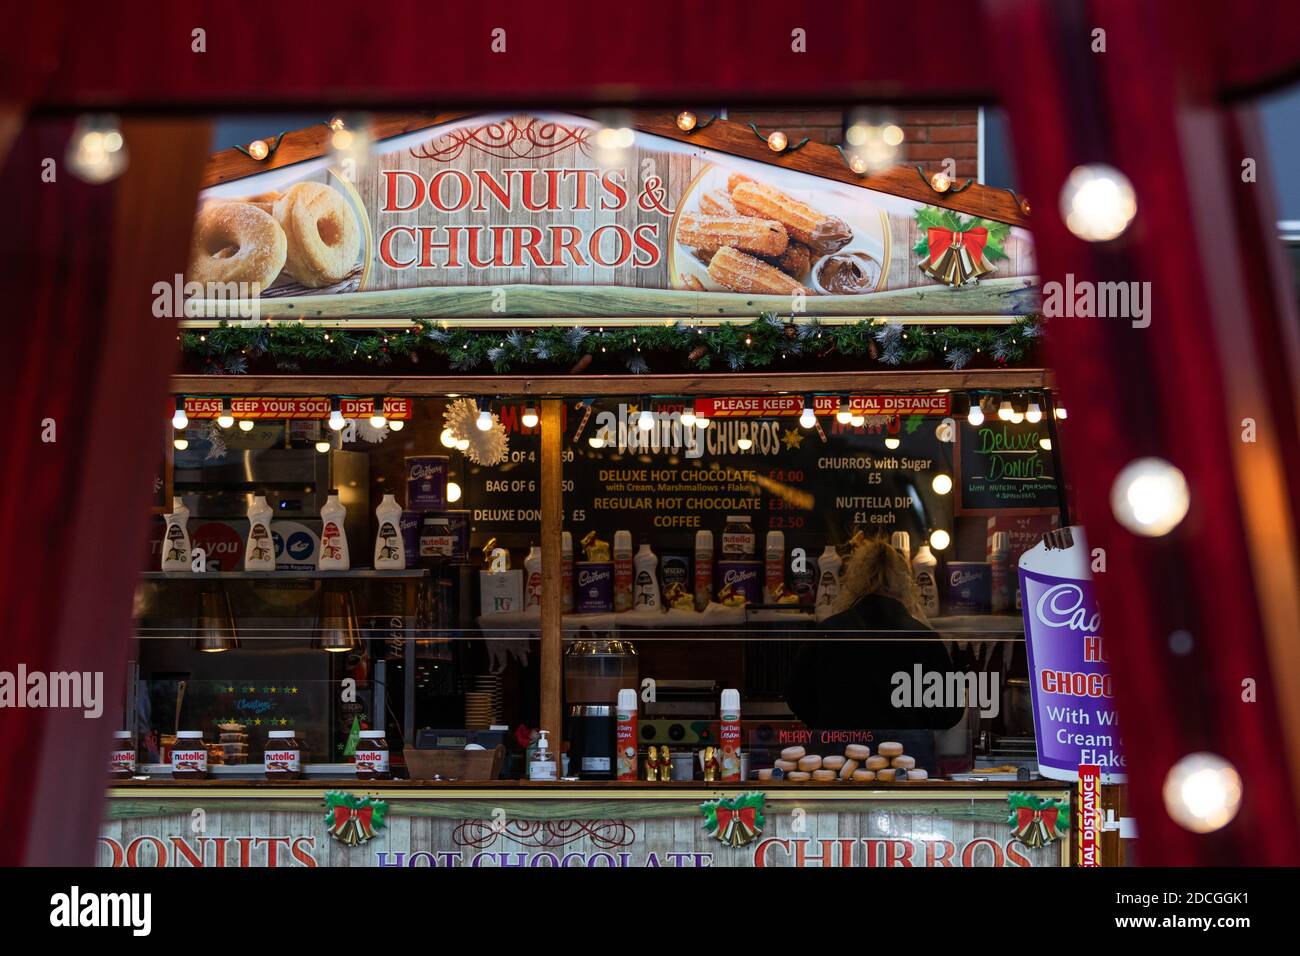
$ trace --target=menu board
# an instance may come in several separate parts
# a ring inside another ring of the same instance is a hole
[[[1042,447],[1041,440],[1049,436],[1047,421],[1013,423],[990,416],[980,426],[973,426],[963,419],[958,430],[957,514],[995,514],[1008,511],[1023,513],[1056,513],[1059,508],[1060,491],[1055,472],[1052,452]]]

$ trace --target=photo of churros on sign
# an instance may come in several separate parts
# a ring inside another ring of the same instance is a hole
[[[684,195],[674,226],[674,287],[689,290],[763,294],[852,295],[882,290],[889,258],[889,228],[878,207],[859,198],[840,200],[833,191],[785,188],[715,164],[706,168]]]

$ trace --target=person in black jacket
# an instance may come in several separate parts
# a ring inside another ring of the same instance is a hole
[[[786,692],[787,703],[799,720],[811,729],[922,729],[941,730],[950,728],[962,717],[963,708],[895,706],[906,696],[894,693],[901,683],[894,675],[903,673],[913,682],[916,664],[925,672],[949,673],[954,667],[945,644],[927,625],[907,559],[884,539],[872,539],[861,544],[847,561],[841,575],[840,591],[831,613],[818,627],[818,638],[806,644],[796,658]]]

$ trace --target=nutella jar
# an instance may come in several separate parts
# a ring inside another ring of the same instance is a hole
[[[171,771],[174,779],[205,779],[209,776],[208,769],[208,752],[204,744],[202,731],[177,731],[176,740],[171,752]]]
[[[273,730],[268,733],[268,739],[264,752],[264,771],[267,780],[290,780],[302,778],[301,749],[293,730]]]
[[[113,734],[112,748],[110,753],[109,770],[110,779],[120,780],[129,779],[135,775],[137,764],[137,754],[134,741],[129,731],[118,731]]]
[[[355,753],[356,778],[362,780],[391,778],[388,744],[382,730],[362,730],[359,735],[359,739]]]
[[[755,553],[756,539],[749,516],[728,516],[722,533],[721,546],[721,554],[724,559],[737,560],[745,560],[752,559]]]

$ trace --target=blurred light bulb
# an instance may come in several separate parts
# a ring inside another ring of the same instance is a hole
[[[881,138],[884,143],[889,146],[894,147],[900,146],[904,139],[904,133],[901,127],[894,124],[890,124],[883,127],[881,134]]]
[[[462,488],[456,481],[448,481],[446,491],[446,496],[449,503],[453,503],[459,501],[462,496]]]
[[[841,399],[837,408],[836,415],[836,421],[841,424],[847,424],[851,421],[853,414],[847,402],[843,399]]]
[[[535,407],[527,406],[522,416],[522,423],[525,428],[534,428],[538,425],[539,417]]]
[[[695,426],[698,430],[703,430],[708,428],[710,424],[710,419],[697,411],[696,415]]]
[[[952,478],[945,473],[940,473],[935,475],[932,481],[932,487],[936,494],[943,495],[947,495],[952,489],[953,485]]]
[[[693,404],[685,407],[680,416],[680,422],[683,427],[690,428],[695,427],[696,421],[696,415]]]
[[[930,178],[930,184],[936,193],[945,193],[952,187],[952,179],[942,172],[937,172]]]
[[[784,132],[778,130],[772,132],[767,138],[767,144],[770,150],[777,153],[784,151],[788,145],[788,138]]]
[[[248,145],[247,150],[251,158],[257,161],[262,161],[269,157],[270,151],[268,144],[264,141],[259,139],[253,141]]]
[[[1171,768],[1164,781],[1163,796],[1166,810],[1171,818],[1184,828],[1197,833],[1208,833],[1222,828],[1234,819],[1240,808],[1243,790],[1241,778],[1234,766],[1219,755],[1207,752],[1199,752],[1183,757]]]
[[[1042,420],[1043,415],[1040,407],[1036,401],[1030,401],[1024,417],[1028,421],[1032,423],[1037,423]]]
[[[1012,418],[1014,411],[1012,404],[1009,400],[1003,399],[998,408],[997,417],[1001,420],[1008,421]]]
[[[383,429],[388,423],[387,419],[381,411],[377,411],[369,417],[369,424],[376,429]]]
[[[229,409],[224,409],[218,416],[216,420],[219,426],[225,430],[233,426],[235,420]]]
[[[440,443],[448,449],[457,447],[457,439],[454,433],[448,428],[444,428],[440,435]]]
[[[173,428],[179,431],[187,428],[189,421],[185,409],[183,407],[177,407],[171,420]]]
[[[984,415],[981,407],[977,402],[973,402],[970,407],[967,418],[970,425],[975,426],[981,425],[984,421]]]
[[[1106,241],[1115,238],[1124,232],[1136,215],[1136,200],[1132,184],[1121,171],[1105,164],[1080,165],[1072,170],[1062,188],[1060,198],[1060,213],[1070,231],[1080,238],[1090,241]]]
[[[698,122],[698,119],[695,113],[691,111],[681,111],[676,118],[676,123],[679,129],[685,132],[689,132],[695,128]]]
[[[253,430],[255,423],[249,419],[239,420],[239,430],[247,432]]]
[[[481,431],[487,431],[491,429],[493,424],[491,412],[485,407],[479,414],[475,422],[476,428]]]
[[[333,430],[338,431],[343,429],[346,423],[340,409],[332,409],[328,419],[328,427]]]
[[[949,533],[945,530],[941,529],[937,529],[930,534],[929,541],[931,548],[937,551],[943,551],[950,545],[951,541]]]
[[[1064,405],[1058,405],[1054,407],[1053,413],[1057,420],[1065,420],[1069,417],[1067,411]]]
[[[125,170],[128,160],[128,153],[115,117],[89,115],[78,118],[67,148],[66,162],[71,172],[83,181],[93,184],[100,184],[115,178]]]
[[[456,443],[456,449],[462,452],[466,451],[470,447],[470,442],[468,438],[459,438]]]
[[[637,423],[640,430],[647,431],[653,429],[655,424],[654,415],[649,409],[642,409],[639,414]]]
[[[390,430],[396,432],[401,431],[405,426],[405,420],[391,420],[387,423]]]
[[[1117,476],[1111,490],[1111,506],[1116,519],[1133,533],[1151,537],[1167,534],[1183,520],[1189,508],[1189,490],[1183,473],[1168,461],[1155,457],[1146,457],[1130,463]]]
[[[605,433],[603,431],[592,435],[588,439],[589,446],[595,449],[599,449],[605,447],[606,443]]]
[[[188,440],[182,435],[176,435],[173,440],[174,448],[179,451],[183,451],[187,449],[189,444]]]
[[[899,438],[892,436],[887,436],[884,440],[884,444],[887,449],[894,450],[900,447],[901,442]]]
[[[1025,419],[1025,414],[1017,410],[1014,409],[1008,421],[1014,424],[1021,424]]]
[[[1052,447],[1051,439],[1047,436],[1044,436],[1039,439],[1039,444],[1042,449],[1050,451]]]
[[[752,439],[747,436],[743,436],[737,439],[737,447],[741,450],[749,450],[753,445]]]
[[[799,417],[799,423],[803,428],[808,429],[813,428],[816,423],[816,415],[814,409],[811,405],[805,405]]]
[[[328,453],[332,447],[330,442],[326,440],[320,440],[315,443],[315,450],[322,454]]]
[[[865,423],[865,417],[862,413],[851,413],[850,422],[849,422],[851,426],[857,428],[863,427]]]

